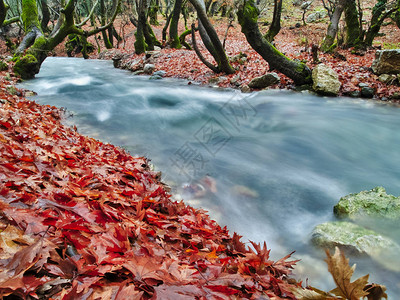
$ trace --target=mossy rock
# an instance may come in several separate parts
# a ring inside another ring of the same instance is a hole
[[[2,61],[0,61],[0,71],[4,71],[8,70],[8,64],[6,62]]]
[[[334,214],[339,218],[347,218],[354,221],[369,218],[391,220],[395,221],[400,219],[400,198],[392,195],[388,195],[383,187],[377,187],[369,191],[365,191],[355,194],[351,194],[341,198],[337,205],[334,206]]]
[[[14,72],[18,75],[23,79],[31,79],[39,72],[40,66],[40,65],[36,57],[30,54],[28,54],[20,58],[18,58],[14,66]]]
[[[337,246],[349,254],[358,255],[367,255],[388,269],[398,271],[395,265],[400,262],[398,258],[398,253],[400,253],[400,246],[391,239],[376,232],[350,222],[338,221],[336,222],[329,222],[318,225],[314,228],[311,239],[314,245],[323,248],[333,249]],[[393,266],[393,259],[396,261]]]

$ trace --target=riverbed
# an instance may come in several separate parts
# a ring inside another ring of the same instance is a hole
[[[274,259],[278,259],[296,249],[295,258],[303,259],[295,270],[296,276],[319,288],[328,290],[335,287],[325,266],[323,250],[315,249],[310,243],[310,233],[315,225],[334,219],[332,208],[342,196],[383,185],[389,194],[400,195],[400,108],[385,103],[358,99],[318,97],[307,92],[278,91],[274,90],[245,94],[238,91],[190,85],[185,81],[168,79],[150,80],[148,76],[133,76],[130,72],[112,68],[112,62],[71,58],[47,58],[35,79],[23,82],[22,87],[39,93],[33,99],[38,102],[66,108],[66,123],[77,126],[79,133],[126,148],[131,154],[148,157],[157,170],[162,171],[164,181],[171,186],[174,197],[198,208],[204,208],[223,226],[242,235],[244,241],[266,242]],[[370,272],[370,281],[387,285],[391,296],[400,294],[400,272],[385,269],[379,262],[365,258],[351,257],[351,262],[357,262],[356,277]],[[390,228],[377,228],[390,235]],[[396,234],[392,238],[400,244],[400,237]]]

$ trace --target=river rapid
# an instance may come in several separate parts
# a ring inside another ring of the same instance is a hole
[[[244,236],[243,241],[266,242],[273,258],[278,259],[295,250],[294,258],[301,259],[293,273],[317,288],[329,290],[335,287],[326,267],[324,251],[310,245],[310,234],[315,225],[335,219],[332,208],[342,196],[383,185],[389,194],[400,195],[400,108],[388,104],[358,99],[317,97],[306,92],[302,93],[274,90],[245,94],[236,91],[190,85],[185,81],[167,79],[151,80],[146,76],[133,76],[130,72],[112,68],[112,62],[71,58],[47,58],[36,78],[22,83],[21,87],[35,91],[39,94],[31,98],[40,103],[64,107],[73,117],[66,120],[69,125],[76,125],[79,133],[126,148],[133,155],[146,156],[163,175],[163,180],[171,186],[175,199],[183,198],[185,202],[195,207],[205,209],[223,226]],[[400,267],[388,270],[378,261],[367,258],[350,257],[350,263],[357,263],[355,278],[370,272],[370,281],[388,286],[389,299],[396,299],[400,293]],[[382,226],[378,230],[384,232],[400,244],[399,230]]]

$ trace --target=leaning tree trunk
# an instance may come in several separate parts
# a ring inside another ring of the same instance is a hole
[[[327,33],[322,43],[321,48],[322,51],[327,52],[331,51],[334,46],[334,44],[338,29],[338,25],[342,14],[346,4],[346,0],[338,0],[336,6],[333,13],[331,17],[330,23],[327,30]]]
[[[259,11],[255,5],[254,0],[245,0],[239,5],[237,14],[240,25],[241,25],[242,31],[245,35],[247,40],[254,50],[262,56],[268,63],[271,69],[274,69],[284,74],[293,80],[298,85],[308,84],[312,83],[311,70],[303,63],[291,60],[280,52],[270,43],[263,37],[259,29],[257,22]]]
[[[210,40],[212,47],[215,50],[214,54],[209,50],[211,54],[212,54],[218,65],[218,69],[223,72],[227,74],[231,74],[235,73],[235,71],[230,64],[222,45],[216,32],[212,25],[208,19],[205,8],[204,1],[200,0],[190,0],[190,1],[196,10],[199,21],[199,32],[202,25],[206,34]],[[202,35],[203,42],[206,44],[204,40]]]
[[[346,32],[346,38],[345,42],[346,46],[351,47],[356,47],[360,46],[361,42],[360,38],[361,34],[360,26],[362,26],[359,22],[357,6],[355,0],[347,0],[346,7],[345,5],[345,10]]]
[[[281,18],[282,4],[282,0],[274,0],[274,6],[273,19],[268,31],[264,37],[269,42],[273,42],[274,38],[279,32],[281,28],[281,23],[280,25]]]
[[[20,50],[13,56],[16,58],[16,62],[14,66],[14,71],[24,79],[33,78],[39,71],[41,65],[50,51],[51,51],[58,45],[70,34],[76,34],[86,37],[94,35],[107,29],[112,25],[116,17],[120,7],[121,0],[115,0],[117,4],[109,23],[104,26],[90,30],[86,30],[80,29],[85,23],[77,24],[74,23],[75,0],[69,0],[66,6],[63,8],[57,25],[48,38],[44,37],[40,30],[40,25],[37,12],[36,0],[23,0],[22,5],[22,19],[26,34],[24,39],[19,47]],[[22,54],[28,47],[29,43],[24,41],[28,36],[32,36],[34,32],[36,36],[31,42],[34,44],[26,51],[26,53],[23,57]]]
[[[174,48],[178,49],[182,47],[179,39],[178,32],[178,23],[180,15],[183,0],[175,0],[172,16],[170,23],[169,32],[169,39],[170,39],[169,43],[172,48]]]
[[[386,11],[387,5],[387,0],[381,0],[375,5],[372,11],[372,15],[370,25],[367,32],[366,33],[364,44],[367,46],[372,46],[373,41],[379,32],[384,20],[397,10],[395,6],[391,9]]]
[[[25,36],[16,50],[15,55],[18,56],[20,55],[35,42],[38,38],[43,36],[43,32],[41,31],[41,27],[39,21],[39,17],[36,0],[22,0],[22,14],[21,16],[25,32]]]

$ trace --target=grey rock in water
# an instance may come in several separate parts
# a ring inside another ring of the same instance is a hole
[[[359,254],[366,254],[374,257],[378,255],[383,251],[397,249],[400,251],[400,246],[389,238],[381,235],[372,230],[363,227],[350,222],[336,221],[338,222],[329,222],[318,225],[315,227],[312,233],[312,241],[315,246],[326,248],[332,248],[338,246]]]
[[[162,70],[161,70],[154,72],[153,75],[156,76],[165,77],[166,73],[166,71]]]
[[[332,96],[337,96],[339,92],[341,84],[339,80],[336,72],[332,69],[323,64],[319,64],[314,68],[312,72],[313,86],[314,91],[318,93],[318,94]]]
[[[378,50],[375,55],[375,59],[372,64],[372,69],[374,73],[378,75],[383,74],[399,74],[400,72],[400,49],[392,49],[388,50]]]
[[[159,80],[163,78],[163,77],[159,75],[153,74],[154,75],[150,76],[149,80]]]
[[[280,78],[277,74],[273,72],[274,73],[269,73],[252,79],[248,85],[251,88],[262,89],[271,86],[280,82]]]
[[[334,214],[339,218],[347,218],[351,220],[365,219],[365,217],[393,220],[400,220],[400,197],[396,197],[392,195],[388,195],[383,187],[377,187],[369,191],[365,191],[355,194],[351,194],[341,198],[336,206],[334,206]]]
[[[155,65],[153,64],[145,64],[143,70],[144,73],[149,75],[152,74],[155,68]]]

